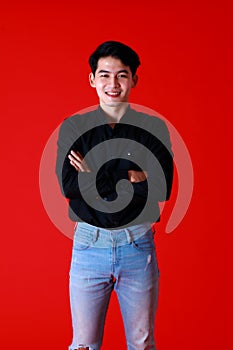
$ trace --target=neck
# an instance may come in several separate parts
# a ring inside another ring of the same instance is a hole
[[[124,115],[129,104],[125,102],[123,103],[118,103],[110,105],[105,104],[101,103],[100,104],[101,107],[104,112],[109,124],[114,124],[119,122],[123,115]]]

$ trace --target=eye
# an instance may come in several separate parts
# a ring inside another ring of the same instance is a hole
[[[106,73],[103,73],[99,76],[101,77],[108,78],[110,76]]]
[[[118,78],[125,78],[129,77],[125,74],[122,73],[118,75]]]

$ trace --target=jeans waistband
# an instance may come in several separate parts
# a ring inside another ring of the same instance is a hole
[[[151,225],[149,222],[120,229],[115,229],[111,230],[94,226],[83,222],[80,222],[76,225],[75,230],[74,241],[76,242],[83,243],[87,244],[87,243],[95,245],[95,247],[99,248],[110,247],[114,244],[116,246],[121,246],[132,242],[146,234],[151,229]]]

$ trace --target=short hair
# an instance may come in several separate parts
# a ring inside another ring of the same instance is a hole
[[[140,60],[138,55],[133,49],[126,45],[120,42],[116,41],[106,41],[98,46],[94,52],[93,52],[89,58],[89,64],[94,75],[97,69],[99,59],[102,58],[110,56],[115,58],[120,59],[123,64],[129,67],[132,73],[132,76],[134,76],[140,64]]]

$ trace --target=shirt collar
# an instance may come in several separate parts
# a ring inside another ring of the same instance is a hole
[[[108,123],[106,118],[103,110],[101,106],[99,104],[97,111],[96,109],[97,118],[104,124]],[[124,121],[129,120],[130,115],[133,110],[131,109],[130,104],[129,104],[126,110],[119,123],[124,123]]]

